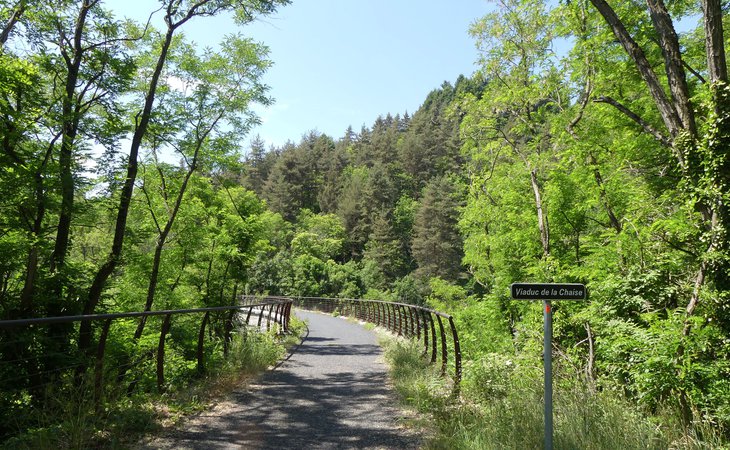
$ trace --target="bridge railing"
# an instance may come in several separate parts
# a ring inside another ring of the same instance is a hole
[[[155,380],[159,392],[165,391],[165,346],[175,345],[188,361],[194,361],[197,372],[202,373],[206,368],[206,353],[210,358],[214,351],[213,347],[222,348],[223,358],[228,356],[235,324],[269,330],[274,326],[281,332],[288,332],[292,300],[267,298],[248,302],[244,305],[186,309],[54,317],[0,321],[0,388],[3,392],[0,401],[18,402],[32,393],[41,393],[51,385],[67,383],[71,379],[79,380],[89,375],[93,381],[93,398],[98,407],[101,403],[105,388],[120,383],[129,370],[155,372],[136,375],[136,380],[144,378]],[[157,339],[148,333],[139,341],[145,340],[147,348],[151,342],[150,338],[156,340],[156,345],[134,361],[128,361],[131,355],[115,355],[116,366],[106,371],[108,341],[114,337],[117,341],[129,343],[135,328],[135,321],[156,318],[161,322]],[[79,326],[83,322],[92,322],[95,344],[89,353],[81,353],[73,347],[74,335],[78,336]],[[191,329],[197,329],[197,336],[192,336]]]
[[[293,298],[295,307],[312,310],[316,310],[332,314],[334,313],[351,317],[383,327],[398,335],[422,341],[425,356],[434,364],[439,363],[442,376],[446,376],[449,366],[453,370],[454,390],[458,392],[462,374],[461,352],[458,333],[452,316],[426,307],[403,303],[361,299],[309,297],[266,297],[270,298]]]

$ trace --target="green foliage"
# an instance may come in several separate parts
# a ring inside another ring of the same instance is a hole
[[[415,277],[409,274],[393,283],[393,293],[398,298],[398,302],[419,305],[424,304],[423,292],[424,288]]]
[[[434,304],[449,309],[461,326],[465,360],[475,363],[485,358],[504,357],[511,361],[535,349],[529,337],[539,333],[541,323],[533,308],[507,300],[509,284],[516,281],[573,281],[586,283],[591,294],[588,303],[561,303],[555,307],[555,347],[579,366],[609,399],[620,398],[659,416],[664,424],[674,423],[682,415],[688,435],[715,423],[722,431],[727,402],[714,394],[723,390],[726,348],[720,336],[726,336],[722,277],[708,282],[702,260],[723,266],[720,248],[723,232],[702,219],[702,196],[718,198],[717,194],[690,192],[699,180],[688,181],[676,159],[678,151],[694,152],[691,140],[677,138],[674,150],[661,144],[649,129],[662,120],[643,82],[599,13],[589,5],[572,2],[550,9],[533,1],[500,1],[497,10],[474,24],[472,30],[482,55],[482,70],[488,82],[482,96],[464,94],[459,102],[466,114],[461,123],[468,174],[468,197],[458,225],[464,241],[464,265],[486,295],[480,300],[461,303],[445,299],[468,297],[436,282]],[[660,50],[652,41],[655,26],[639,5],[617,5],[617,15],[656,65],[664,64]],[[699,141],[703,143],[713,121],[708,97],[690,76],[690,88],[700,122]],[[561,60],[550,49],[559,33],[571,39],[567,55]],[[696,39],[681,50],[701,66],[702,39]],[[651,126],[640,128],[607,98],[616,99]],[[703,149],[705,157],[723,165],[724,152]],[[676,4],[670,13],[682,17],[689,11]],[[658,446],[668,445],[675,439],[670,432]],[[587,444],[565,443],[566,447],[588,448]],[[705,187],[719,185],[705,178]],[[483,333],[472,331],[482,323]]]
[[[181,4],[168,9],[169,40],[162,45],[164,32],[118,19],[99,2],[17,5],[20,19],[0,52],[1,165],[0,236],[0,310],[3,319],[38,317],[231,304],[247,281],[247,272],[259,252],[269,249],[275,233],[265,227],[272,222],[262,202],[252,193],[230,183],[231,174],[240,170],[238,143],[257,120],[250,108],[253,103],[270,103],[260,79],[270,64],[264,45],[233,35],[226,37],[219,51],[198,49],[177,32],[190,18],[237,10],[242,24],[287,2],[225,2],[203,0],[194,6]],[[156,384],[152,359],[158,335],[144,332],[136,323],[126,322],[113,324],[106,354],[114,371],[105,376],[119,381],[108,393],[108,409],[95,416],[87,379],[67,380],[68,367],[93,365],[93,360],[76,353],[77,347],[94,348],[100,330],[86,334],[69,325],[34,330],[30,339],[13,344],[3,333],[0,349],[4,374],[19,370],[21,378],[2,377],[0,391],[22,392],[18,398],[2,398],[4,410],[17,413],[11,425],[24,432],[36,424],[39,431],[28,446],[81,448],[106,439],[98,425],[115,413],[131,423],[136,407],[141,427],[148,415],[138,403],[126,404],[123,391],[133,383],[146,395]],[[180,387],[199,374],[194,360],[199,322],[181,319],[170,331],[166,367],[168,382]],[[34,369],[12,360],[26,355],[42,362]],[[213,365],[220,363],[220,347],[212,347],[207,355]],[[135,131],[128,157],[121,153]],[[6,20],[13,9],[5,4],[1,13]],[[5,401],[15,402],[19,409],[5,408]],[[151,319],[148,325],[159,331],[160,323]],[[52,392],[41,392],[44,385],[54,385]],[[140,144],[147,151],[137,154]]]
[[[428,430],[425,448],[494,449],[540,448],[543,442],[542,373],[535,361],[540,357],[510,356],[503,352],[485,352],[479,360],[470,361],[465,367],[466,378],[463,383],[461,399],[455,400],[443,386],[443,381],[422,356],[422,348],[415,341],[385,340],[386,356],[396,388],[404,402],[420,413],[421,421],[418,425]],[[573,372],[570,365],[558,365],[556,372],[554,400],[556,409],[554,445],[558,448],[582,449],[713,448],[721,444],[716,430],[705,427],[702,436],[698,433],[684,434],[673,422],[658,426],[638,409],[632,406],[621,396],[611,391],[597,392],[587,388],[581,376]]]
[[[296,255],[309,255],[324,261],[340,258],[343,248],[345,236],[345,230],[339,218],[335,214],[321,215],[315,215],[307,210],[302,210],[298,219],[298,227],[300,231],[293,236],[291,243],[292,252]]]

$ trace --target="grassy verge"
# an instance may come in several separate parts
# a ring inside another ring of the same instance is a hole
[[[250,332],[237,335],[231,344],[228,359],[220,359],[202,376],[192,377],[179,384],[169,387],[164,394],[141,392],[107,401],[101,410],[96,410],[89,395],[91,384],[75,389],[63,388],[48,392],[45,405],[34,412],[34,417],[24,420],[35,424],[23,433],[0,444],[1,449],[78,449],[87,448],[126,449],[145,434],[157,432],[176,423],[185,416],[205,409],[231,391],[244,385],[285,356],[286,349],[298,343],[305,327],[304,323],[292,316],[289,335],[280,336],[273,333]]]
[[[513,361],[496,354],[485,356],[481,361],[468,363],[465,368],[465,377],[460,397],[452,396],[450,387],[422,357],[422,345],[410,341],[385,336],[383,343],[395,387],[404,403],[417,411],[420,417],[420,425],[428,428],[431,432],[425,448],[434,449],[543,449],[543,440],[542,369],[522,361]],[[587,388],[577,375],[566,376],[559,369],[554,384],[554,449],[626,449],[708,449],[729,448],[711,427],[702,425],[690,430],[683,430],[676,419],[677,415],[668,413],[653,417],[642,413],[612,392],[599,392]]]

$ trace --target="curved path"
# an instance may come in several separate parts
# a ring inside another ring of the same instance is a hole
[[[420,442],[414,432],[399,426],[401,413],[395,405],[394,394],[388,385],[387,372],[375,334],[359,325],[343,319],[313,312],[297,311],[297,316],[308,322],[309,331],[301,343],[283,363],[241,392],[235,392],[229,400],[183,423],[182,428],[165,437],[147,443],[143,448],[169,449],[417,449]]]

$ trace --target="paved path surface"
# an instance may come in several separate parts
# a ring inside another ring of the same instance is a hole
[[[243,391],[234,393],[230,400],[220,403],[216,407],[185,422],[180,429],[163,438],[145,444],[142,448],[159,449],[417,449],[420,441],[414,432],[399,426],[399,418],[403,416],[394,403],[392,390],[388,387],[385,364],[374,333],[344,319],[317,313],[297,311],[297,315],[309,322],[309,331],[302,343],[278,368],[265,374],[260,380]]]

